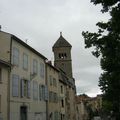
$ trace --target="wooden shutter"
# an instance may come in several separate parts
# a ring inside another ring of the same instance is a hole
[[[39,85],[39,99],[42,100],[42,92],[41,85]]]
[[[24,80],[22,78],[21,83],[21,97],[24,97]]]
[[[13,73],[12,78],[12,95],[16,97],[19,96],[19,76],[18,75],[14,75]]]
[[[49,87],[45,86],[45,100],[48,100],[48,88]]]
[[[31,92],[31,84],[30,80],[28,80],[28,84],[27,93],[27,97],[30,98]]]

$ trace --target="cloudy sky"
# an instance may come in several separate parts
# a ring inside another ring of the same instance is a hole
[[[74,77],[76,80],[77,92],[78,94],[85,93],[91,96],[94,96],[100,92],[98,85],[98,81],[101,71],[99,64],[99,59],[98,59],[91,55],[91,50],[89,49],[85,49],[84,46],[84,40],[81,34],[83,30],[84,31],[88,31],[86,30],[93,32],[97,30],[97,27],[94,25],[99,21],[104,21],[108,19],[110,17],[106,14],[104,14],[104,15],[100,13],[101,6],[94,6],[91,2],[90,4],[90,0],[0,0],[0,24],[2,27],[2,31],[8,32],[15,35],[24,41],[27,40],[29,45],[31,46],[48,58],[50,60],[54,61],[54,59],[52,51],[52,47],[55,42],[59,37],[60,31],[62,31],[63,35],[63,36],[67,41],[71,43],[72,47],[72,55],[73,71]]]

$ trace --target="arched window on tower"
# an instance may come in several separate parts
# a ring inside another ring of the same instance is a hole
[[[64,59],[67,58],[67,54],[65,53],[59,53],[59,57],[60,59]]]

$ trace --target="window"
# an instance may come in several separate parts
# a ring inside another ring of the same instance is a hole
[[[55,111],[54,114],[54,120],[58,120],[59,119],[59,115],[57,111]]]
[[[30,98],[30,89],[31,87],[30,80],[26,80],[22,79],[21,82],[21,95],[22,97],[26,97]]]
[[[42,88],[40,84],[39,87],[39,99],[42,100]]]
[[[53,86],[57,87],[55,86],[57,86],[56,80],[57,79],[53,78]]]
[[[48,88],[45,84],[45,100],[48,100]]]
[[[0,67],[0,84],[2,81],[2,69]]]
[[[23,69],[27,70],[28,68],[28,55],[24,53],[23,56]]]
[[[61,93],[63,93],[63,86],[61,84]]]
[[[67,58],[67,54],[65,53],[59,53],[58,55],[60,59],[64,59]]]
[[[41,85],[39,85],[39,99],[42,100],[48,100],[48,90],[47,86]]]
[[[57,102],[58,98],[57,97],[57,93],[54,93],[54,102],[58,103]]]
[[[38,64],[37,60],[34,59],[33,62],[33,74],[37,74],[38,68]]]
[[[40,86],[42,87],[42,97],[44,101],[45,98],[45,86],[44,85]]]
[[[58,101],[57,93],[50,91],[49,92],[49,101],[52,102],[57,102],[57,99]]]
[[[49,102],[53,101],[52,100],[52,93],[53,92],[49,91]]]
[[[18,97],[19,95],[19,76],[14,74],[12,76],[12,93],[13,97]]]
[[[19,49],[14,47],[13,50],[12,59],[13,57],[12,61],[13,59],[13,64],[17,66],[19,65]]]
[[[51,75],[49,76],[50,84],[52,87],[52,76]]]
[[[1,112],[1,94],[0,96],[0,114]]]
[[[38,100],[38,83],[35,81],[33,81],[33,98],[34,100]]]
[[[62,98],[61,103],[62,107],[64,107],[64,100]]]
[[[43,78],[45,77],[45,65],[42,63],[40,63],[40,77]]]

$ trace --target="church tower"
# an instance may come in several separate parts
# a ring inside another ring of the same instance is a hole
[[[53,46],[53,49],[52,47],[54,54],[54,63],[55,67],[59,68],[60,69],[65,72],[65,73],[68,77],[73,78],[72,71],[72,64],[71,53],[71,49],[72,47],[70,43],[66,40],[64,38],[62,35],[62,32],[60,32],[60,36]]]

